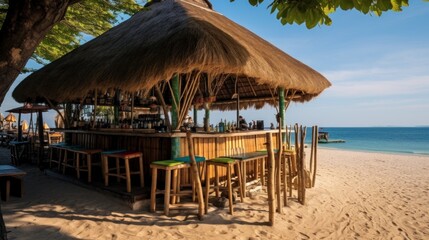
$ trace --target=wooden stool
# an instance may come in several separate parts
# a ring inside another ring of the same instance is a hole
[[[133,151],[125,151],[117,150],[117,152],[102,152],[102,167],[104,174],[105,186],[108,186],[109,176],[116,176],[118,180],[122,178],[126,180],[127,188],[127,192],[131,192],[131,175],[135,174],[139,174],[140,178],[140,183],[141,187],[144,187],[144,179],[143,164],[142,153]],[[129,159],[139,159],[139,171],[130,172]],[[108,161],[109,156],[116,159],[116,168],[109,168]],[[120,169],[120,160],[121,158],[124,162],[125,173],[121,173]],[[109,171],[113,169],[117,169],[114,174]]]
[[[208,202],[210,191],[210,176],[211,178],[210,170],[210,166],[215,166],[215,179],[214,186],[216,197],[219,197],[219,193],[220,189],[219,180],[218,167],[223,167],[227,169],[227,188],[228,192],[229,206],[230,214],[233,214],[233,193],[231,176],[232,174],[232,167],[235,167],[235,172],[238,178],[239,187],[238,187],[240,192],[241,202],[243,202],[244,196],[244,188],[242,182],[242,176],[240,168],[240,162],[237,160],[229,158],[217,158],[206,161],[206,180],[205,203],[205,213],[208,214]]]
[[[171,201],[174,203],[176,195],[177,196],[182,194],[177,191],[178,185],[178,180],[179,176],[178,174],[178,170],[188,168],[191,166],[186,163],[178,161],[172,160],[166,160],[162,161],[151,162],[150,166],[152,170],[151,200],[150,211],[155,213],[156,207],[156,194],[164,194],[164,214],[167,215],[169,214],[170,201],[170,197],[172,197]],[[158,170],[165,170],[165,190],[157,190],[157,174]],[[173,192],[171,192],[171,174],[173,171],[173,184],[172,188]]]
[[[101,149],[88,149],[80,147],[66,147],[65,150],[63,164],[63,173],[65,173],[65,168],[67,167],[71,167],[75,169],[77,174],[77,178],[80,179],[80,171],[84,171],[88,172],[88,182],[91,182],[92,172],[92,155],[96,154],[101,152]],[[68,153],[71,153],[75,155],[75,157],[71,159],[68,159]],[[69,164],[68,161],[72,161],[72,164]],[[81,161],[82,159],[82,164],[81,165]],[[81,157],[82,154],[82,158]]]
[[[66,143],[56,143],[58,144],[53,144],[49,146],[49,167],[52,168],[52,163],[56,163],[58,166],[58,171],[59,171],[62,164],[62,153],[63,155],[65,151],[64,147],[68,146],[67,145]],[[58,152],[56,160],[54,157],[54,153],[55,150]]]
[[[199,176],[201,180],[204,173],[206,168],[205,163],[205,157],[201,156],[195,156],[195,158],[198,168],[199,171],[202,166],[202,171],[199,172]],[[194,201],[196,200],[196,196],[195,183],[193,180],[192,170],[191,172],[189,167],[189,169],[186,170],[188,170],[191,182],[192,192],[192,201]],[[181,157],[178,157],[173,160],[177,161],[182,162],[189,164],[190,164],[190,156],[185,156]],[[180,192],[180,187],[185,185],[181,185],[180,182],[180,177],[179,175],[178,182],[178,189]],[[180,196],[177,197],[177,202],[180,202]]]

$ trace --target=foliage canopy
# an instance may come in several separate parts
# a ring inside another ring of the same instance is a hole
[[[143,4],[152,0],[75,0],[76,3],[72,4],[68,9],[64,19],[54,26],[34,52],[32,59],[41,64],[46,64],[58,58],[74,49],[84,42],[86,37],[95,37],[106,31],[127,16],[132,14],[142,9]],[[332,21],[329,15],[339,9],[344,10],[349,10],[354,9],[364,14],[374,14],[378,16],[387,11],[401,11],[403,6],[408,6],[408,0],[247,0],[251,5],[257,6],[264,2],[269,2],[269,8],[271,13],[275,13],[277,18],[283,24],[301,24],[305,23],[306,27],[310,29],[318,25],[330,25]],[[8,9],[8,0],[0,0],[0,27],[2,26]],[[236,0],[229,0],[232,2]]]
[[[349,10],[354,9],[364,14],[373,13],[378,16],[382,15],[382,13],[390,10],[397,11],[401,11],[403,6],[408,6],[408,0],[248,0],[251,5],[257,6],[265,1],[265,2],[269,1],[269,8],[271,9],[271,13],[276,13],[276,16],[283,25],[288,24],[300,24],[305,23],[307,28],[311,29],[312,28],[319,24],[326,25],[330,25],[332,21],[329,15],[334,12],[339,8],[342,10]],[[236,0],[229,0],[232,2]]]
[[[34,52],[32,59],[41,64],[46,64],[62,56],[82,44],[86,36],[96,37],[109,29],[128,15],[132,15],[143,7],[134,0],[83,0],[71,5],[68,9],[64,19],[54,26]],[[0,27],[2,26],[8,9],[8,0],[0,0]]]

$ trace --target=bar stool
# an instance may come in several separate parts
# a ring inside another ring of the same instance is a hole
[[[76,155],[75,154],[76,158],[75,160],[76,162],[76,166],[77,178],[80,179],[80,172],[83,171],[88,172],[88,182],[90,183],[92,179],[92,165],[94,164],[93,159],[93,155],[101,152],[103,150],[99,149],[73,149],[70,151],[73,151]]]
[[[103,150],[99,149],[89,149],[79,146],[65,146],[64,149],[65,150],[64,154],[64,158],[62,163],[63,167],[63,175],[65,172],[66,167],[74,168],[76,172],[78,180],[79,178],[80,180],[80,172],[83,171],[88,172],[88,182],[91,182],[92,178],[92,174],[93,156],[94,155],[101,152]],[[68,156],[69,152],[70,153],[74,155],[73,157],[69,159]],[[72,162],[71,164],[68,162]]]
[[[118,181],[122,178],[126,180],[127,192],[131,192],[131,175],[138,174],[140,178],[140,183],[141,187],[144,187],[144,178],[143,165],[142,152],[130,151],[114,150],[116,151],[108,151],[102,152],[102,164],[103,174],[105,183],[105,187],[109,185],[109,176],[113,176],[117,177]],[[139,163],[139,171],[130,172],[129,161],[132,159],[138,159]],[[116,159],[116,168],[109,168],[109,163],[108,158],[110,157]],[[119,170],[121,169],[119,160],[123,160],[124,162],[125,174]],[[116,170],[115,173],[112,173],[111,170]]]
[[[205,163],[205,157],[201,156],[195,156],[195,158],[199,171],[202,167],[202,171],[198,172],[201,180],[204,173],[206,168]],[[189,167],[187,170],[188,170],[191,182],[192,192],[192,201],[194,201],[196,200],[196,196],[195,183],[193,180],[192,171],[191,172]],[[182,157],[178,157],[173,160],[177,161],[182,162],[189,164],[190,164],[190,156],[184,156]],[[185,186],[180,183],[180,177],[179,175],[177,184],[178,188],[178,191],[180,191],[180,187]],[[177,202],[180,202],[180,196],[177,197]],[[180,176],[180,171],[179,174]]]
[[[241,202],[243,202],[244,196],[244,187],[242,183],[242,176],[240,168],[240,162],[237,160],[229,158],[215,158],[206,161],[206,180],[205,203],[205,213],[208,214],[208,202],[210,191],[210,179],[211,175],[210,170],[210,166],[214,166],[215,170],[215,176],[214,189],[217,197],[219,197],[219,193],[220,189],[218,167],[222,167],[226,168],[227,172],[227,188],[228,192],[229,206],[230,214],[233,214],[233,200],[232,177],[231,179],[232,171],[232,167],[235,167],[235,172],[237,176],[238,180],[238,187],[240,194]]]
[[[156,161],[151,163],[150,166],[152,170],[151,200],[150,209],[151,212],[155,212],[156,208],[156,194],[164,194],[164,214],[167,215],[169,214],[170,201],[170,197],[172,198],[170,202],[175,203],[175,197],[183,194],[178,191],[178,181],[179,177],[178,170],[183,169],[189,168],[190,164],[181,161],[171,160],[164,160],[162,161]],[[158,170],[165,170],[165,190],[157,190],[157,178]],[[171,185],[172,171],[173,173],[173,185],[171,190]]]
[[[64,147],[68,145],[67,144],[63,142],[60,143],[52,144],[49,146],[49,167],[52,168],[52,163],[56,163],[58,166],[58,170],[59,172],[62,162],[62,155],[63,155],[65,150]],[[57,152],[57,157],[55,160],[54,156],[54,153],[55,149]]]

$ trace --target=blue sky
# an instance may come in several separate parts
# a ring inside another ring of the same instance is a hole
[[[305,125],[336,126],[412,126],[429,125],[429,4],[419,0],[410,0],[410,5],[401,12],[393,12],[385,13],[380,17],[362,14],[355,11],[339,11],[331,15],[333,22],[332,26],[318,26],[310,30],[303,25],[283,25],[270,13],[266,6],[252,7],[244,0],[231,3],[227,0],[212,0],[215,10],[259,35],[282,50],[320,72],[331,81],[332,87],[326,90],[318,98],[306,103],[292,103],[286,114],[288,123],[301,123]],[[267,125],[274,120],[275,109],[268,107],[262,110],[250,110],[242,111],[242,115],[248,120],[264,120]],[[235,112],[211,113],[212,123],[218,122],[222,116],[234,121]],[[18,106],[11,98],[9,92],[2,106],[1,111]],[[11,89],[24,77],[20,76]],[[201,123],[203,114],[199,113],[199,120]],[[53,122],[49,118],[48,123]]]
[[[332,87],[324,91],[318,98],[306,103],[292,103],[287,112],[288,123],[300,122],[306,125],[335,126],[406,126],[429,125],[429,4],[419,0],[410,1],[410,5],[401,12],[384,13],[381,17],[360,14],[356,11],[339,11],[331,15],[333,22],[332,26],[319,26],[309,30],[303,25],[281,25],[265,6],[253,7],[245,1],[237,1],[233,3],[224,0],[212,2],[216,11],[220,12],[229,18],[252,31],[292,56],[310,66],[321,73],[331,81]],[[242,113],[248,119],[262,119],[273,123],[275,110],[271,109],[263,113],[252,111]]]

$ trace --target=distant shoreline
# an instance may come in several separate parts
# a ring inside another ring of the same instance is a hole
[[[393,152],[382,150],[377,150],[351,149],[342,148],[326,147],[326,145],[321,146],[319,143],[318,147],[321,148],[329,150],[337,151],[355,152],[372,153],[389,154],[398,155],[402,155],[417,156],[428,157],[429,155],[429,153],[419,153],[403,151],[399,151]]]

